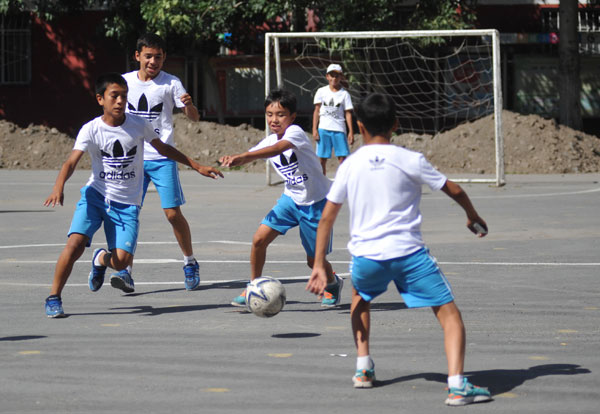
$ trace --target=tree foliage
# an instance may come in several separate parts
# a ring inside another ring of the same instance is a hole
[[[260,33],[264,31],[305,31],[307,9],[315,10],[319,21],[318,30],[325,31],[405,30],[410,29],[459,29],[471,27],[474,21],[473,5],[476,0],[419,0],[412,14],[406,12],[410,9],[403,0],[339,0],[335,1],[313,0],[98,0],[0,0],[0,13],[29,10],[48,21],[65,14],[79,13],[86,9],[100,9],[106,12],[103,30],[105,36],[119,40],[123,45],[130,45],[140,32],[152,31],[166,38],[170,47],[186,48],[202,46],[207,47],[218,45],[221,33],[231,33],[231,46],[244,50],[260,42]]]

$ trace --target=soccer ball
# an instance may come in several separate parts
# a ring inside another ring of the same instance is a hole
[[[247,285],[246,292],[246,305],[249,311],[260,317],[270,317],[274,316],[280,312],[285,304],[286,300],[286,295],[285,288],[279,280],[269,277],[264,276],[253,280]]]

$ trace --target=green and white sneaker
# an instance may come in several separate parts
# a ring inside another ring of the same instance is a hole
[[[473,403],[484,402],[492,400],[490,392],[485,388],[475,386],[468,382],[467,378],[463,378],[463,388],[456,388],[452,387],[448,389],[448,396],[444,403],[450,406],[462,406]]]
[[[339,277],[334,273],[335,282],[327,285],[324,291],[323,298],[322,297],[321,307],[326,308],[330,308],[338,306],[340,302],[341,297],[341,293],[343,286],[343,279]]]
[[[239,295],[232,300],[231,304],[232,306],[241,307],[246,307],[246,291],[244,288],[244,291]]]
[[[357,370],[352,380],[353,380],[354,388],[372,388],[375,380],[375,373],[374,368],[368,369]]]

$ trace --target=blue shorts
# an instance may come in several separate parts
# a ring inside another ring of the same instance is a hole
[[[138,217],[140,209],[138,206],[114,202],[107,203],[102,195],[92,187],[84,186],[81,190],[81,198],[77,204],[69,231],[68,236],[74,233],[86,235],[89,239],[86,247],[91,246],[93,236],[104,222],[104,230],[109,250],[116,248],[122,249],[133,255],[135,252],[137,241],[139,225]]]
[[[450,285],[437,264],[436,260],[429,253],[428,248],[423,248],[407,256],[383,261],[379,261],[353,256],[350,268],[353,286],[364,300],[369,302],[379,295],[385,292],[389,283],[394,282],[405,303],[409,308],[439,306],[446,304],[454,300]]]
[[[325,159],[331,158],[332,154],[332,148],[333,148],[337,157],[347,157],[349,154],[349,148],[346,133],[339,131],[331,131],[323,129],[318,129],[319,136],[319,140],[317,143],[317,148],[316,152],[318,157]]]
[[[288,196],[283,194],[270,212],[266,216],[261,223],[275,230],[284,235],[290,229],[299,226],[299,231],[302,244],[308,257],[315,257],[316,237],[317,229],[321,216],[322,212],[327,200],[324,199],[311,205],[304,206],[298,205]],[[331,241],[333,237],[330,237],[330,243],[326,253],[330,253],[332,249],[332,245]]]
[[[168,159],[166,160],[148,160],[144,161],[144,172],[143,199],[145,199],[146,193],[150,182],[153,182],[161,201],[161,205],[162,209],[173,208],[183,205],[185,201],[178,173],[177,163],[172,160]]]

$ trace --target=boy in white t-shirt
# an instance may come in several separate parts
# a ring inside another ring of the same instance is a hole
[[[340,163],[350,154],[349,146],[354,142],[352,115],[353,106],[350,95],[341,85],[343,75],[342,68],[339,64],[330,64],[327,69],[326,76],[328,85],[318,89],[314,97],[313,130],[313,138],[317,143],[316,151],[321,163],[323,174],[326,174],[326,167],[327,161],[332,155],[332,147]],[[346,124],[349,132],[346,137]]]
[[[365,144],[344,162],[337,171],[318,229],[315,262],[312,274],[306,289],[320,295],[326,283],[324,256],[330,241],[330,232],[344,201],[348,199],[350,214],[350,237],[348,248],[352,256],[351,273],[353,288],[351,311],[352,326],[358,357],[353,383],[356,388],[371,388],[375,379],[374,364],[369,355],[370,301],[385,291],[392,280],[409,308],[431,306],[443,329],[448,367],[448,396],[445,402],[449,405],[461,405],[492,400],[488,390],[471,385],[464,376],[465,331],[461,315],[448,282],[422,240],[420,228],[422,218],[419,208],[422,184],[434,190],[442,190],[466,211],[468,229],[482,237],[487,233],[487,225],[477,212],[461,187],[433,168],[423,155],[391,144],[390,138],[397,125],[394,103],[387,95],[370,94],[356,108],[359,129]]]
[[[204,176],[215,178],[223,175],[217,169],[200,165],[171,146],[162,142],[147,121],[134,115],[124,115],[127,102],[127,83],[119,73],[109,73],[99,77],[96,83],[96,99],[103,108],[103,115],[85,124],[78,134],[72,152],[61,168],[51,194],[44,202],[45,206],[63,205],[65,183],[72,174],[84,152],[89,152],[92,163],[92,173],[87,183],[81,190],[81,197],[74,213],[66,245],[57,261],[50,296],[46,299],[45,308],[48,317],[56,318],[65,316],[62,304],[61,293],[75,263],[91,243],[93,236],[103,223],[108,249],[101,248],[94,251],[92,259],[92,268],[88,280],[89,288],[94,292],[101,288],[107,266],[120,271],[131,262],[135,251],[138,233],[138,218],[142,197],[143,171],[143,145],[148,142],[162,155],[189,166]],[[128,293],[134,290],[133,281],[111,276],[111,285]]]
[[[135,57],[139,64],[139,69],[123,75],[129,85],[127,112],[146,118],[164,143],[175,146],[173,135],[173,111],[175,107],[180,108],[191,121],[199,121],[199,114],[189,95],[178,78],[161,70],[166,58],[166,48],[163,39],[153,33],[146,33],[137,40]],[[198,288],[200,281],[199,266],[194,256],[190,227],[180,208],[185,202],[176,163],[158,153],[152,145],[144,144],[144,172],[143,199],[151,181],[154,185],[161,200],[161,206],[172,228],[183,255],[184,286],[188,291]],[[131,279],[131,266],[118,273],[123,277]]]
[[[293,123],[296,116],[296,97],[286,90],[275,90],[270,92],[265,101],[267,123],[272,133],[247,152],[240,154],[221,157],[219,161],[225,167],[239,166],[260,159],[267,158],[285,182],[284,192],[276,204],[263,220],[252,240],[251,257],[251,280],[260,277],[265,263],[267,247],[277,236],[284,234],[290,229],[299,226],[301,241],[307,255],[307,265],[312,268],[314,260],[314,252],[317,227],[330,185],[330,180],[324,176],[309,139],[301,128]],[[323,257],[324,274],[326,279],[321,307],[333,307],[339,305],[343,280],[335,275],[329,262]],[[245,290],[231,302],[232,306],[245,306]],[[331,246],[326,246],[326,253],[331,252]]]

